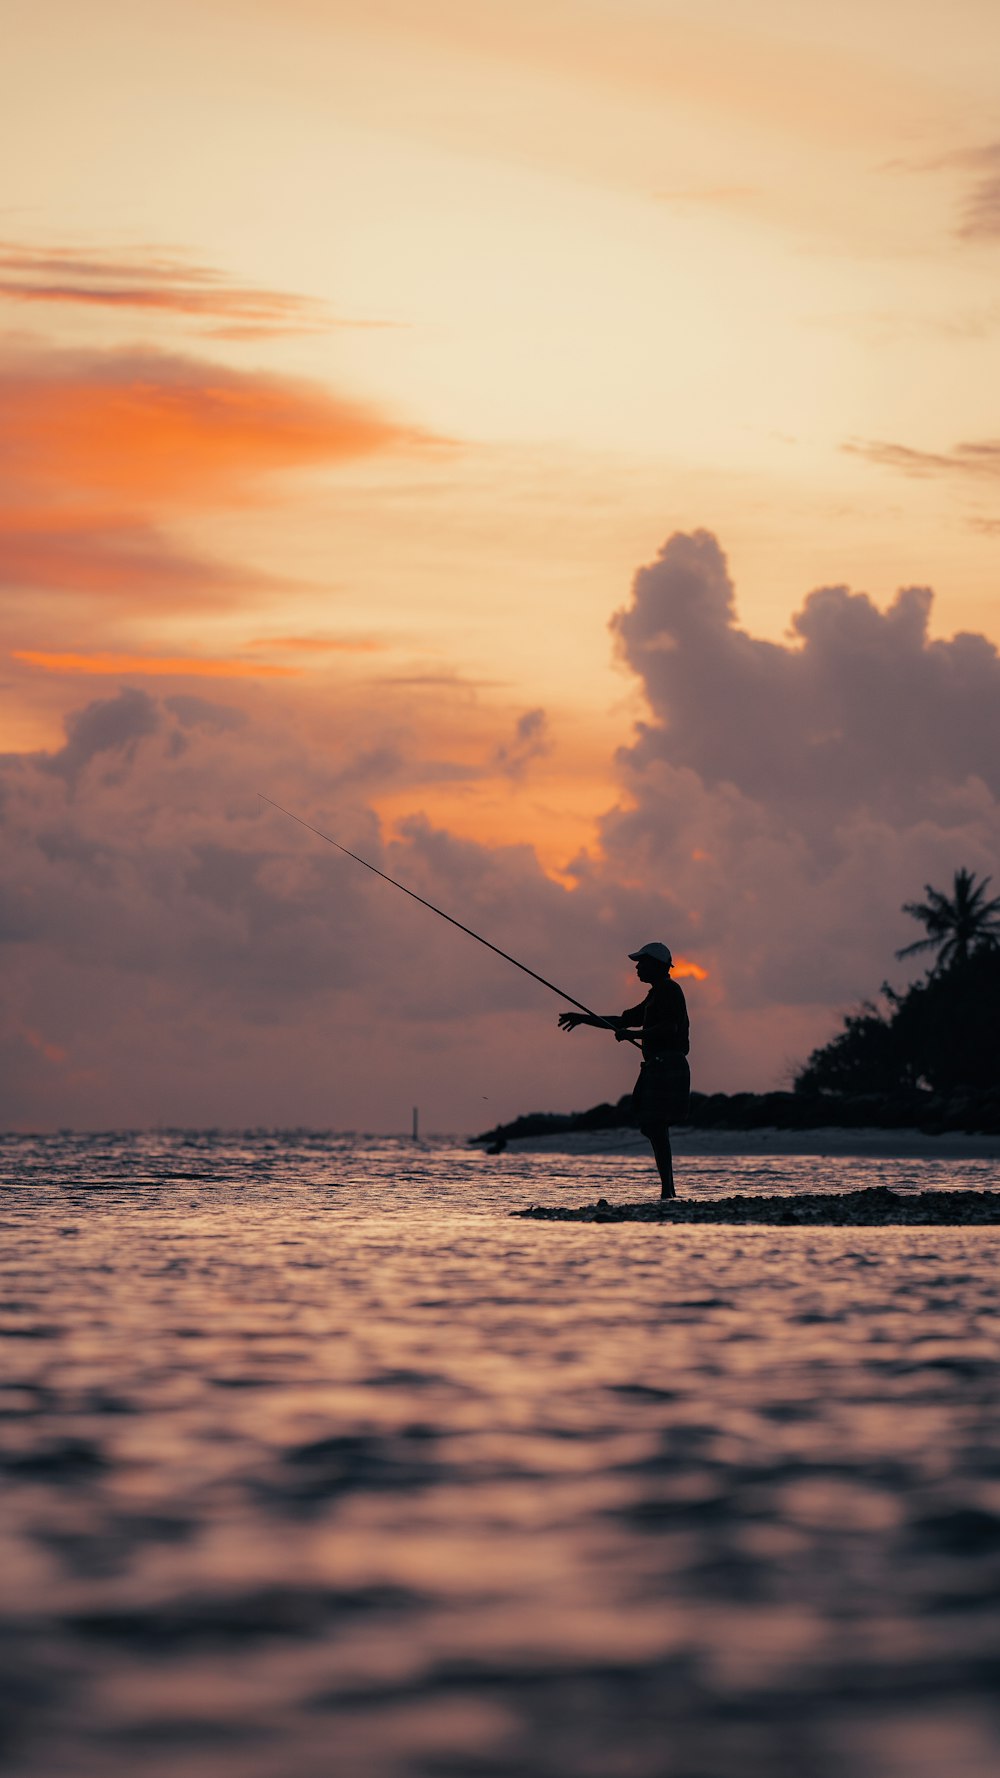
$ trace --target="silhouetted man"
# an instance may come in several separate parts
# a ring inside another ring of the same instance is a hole
[[[672,955],[665,943],[651,942],[630,955],[640,980],[651,985],[643,1002],[605,1020],[583,1013],[565,1012],[559,1015],[559,1027],[570,1032],[580,1024],[613,1029],[618,1042],[628,1039],[633,1031],[640,1031],[643,1063],[632,1095],[640,1131],[650,1141],[661,1183],[661,1198],[675,1197],[669,1125],[686,1121],[689,1108],[690,1078],[688,1061],[689,1023],[684,993],[671,977]]]

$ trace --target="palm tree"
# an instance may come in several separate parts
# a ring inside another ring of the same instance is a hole
[[[977,886],[974,874],[963,868],[955,872],[952,898],[928,885],[924,885],[927,902],[903,904],[902,910],[921,922],[927,930],[927,936],[895,952],[897,959],[932,950],[938,952],[933,971],[940,971],[956,963],[964,965],[975,950],[995,948],[1000,942],[1000,897],[985,902],[984,896],[992,878],[986,877]]]

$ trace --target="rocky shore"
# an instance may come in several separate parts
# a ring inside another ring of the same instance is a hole
[[[696,1223],[857,1226],[1000,1225],[1000,1191],[942,1190],[910,1194],[896,1193],[882,1186],[863,1190],[843,1193],[800,1193],[793,1196],[737,1195],[725,1198],[683,1198],[612,1205],[602,1198],[595,1204],[571,1208],[537,1205],[512,1213],[520,1218],[567,1222],[597,1222]]]

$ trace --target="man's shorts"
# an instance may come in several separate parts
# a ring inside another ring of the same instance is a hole
[[[663,1056],[643,1061],[633,1090],[632,1101],[640,1131],[645,1134],[650,1130],[660,1130],[669,1125],[686,1123],[690,1107],[690,1072],[687,1058],[679,1053],[669,1053]]]

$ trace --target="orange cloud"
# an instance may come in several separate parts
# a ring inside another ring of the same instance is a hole
[[[148,351],[46,355],[20,366],[0,366],[0,453],[13,467],[20,485],[50,493],[71,489],[92,500],[139,508],[194,508],[244,502],[262,477],[282,471],[359,458],[395,447],[430,442],[357,403],[338,399],[315,385],[274,376],[238,372],[198,360]]]
[[[50,352],[0,356],[0,456],[7,478],[7,514],[0,518],[0,585],[12,588],[172,604],[221,603],[280,584],[275,579],[201,556],[175,544],[160,528],[162,519],[261,499],[261,482],[276,473],[335,464],[399,447],[420,448],[433,441],[356,402],[341,400],[314,384],[257,373],[237,372],[197,359],[148,351]]]
[[[276,582],[249,569],[243,569],[174,547],[156,526],[129,516],[68,509],[62,512],[33,510],[0,514],[0,584],[13,587],[132,601],[139,597],[147,608],[163,604],[175,610],[186,605],[224,605],[240,595],[275,587]]]
[[[25,650],[14,650],[10,657],[47,672],[66,675],[113,676],[127,675],[152,677],[185,676],[224,678],[287,677],[297,675],[300,669],[291,666],[248,662],[237,659],[217,660],[193,657],[155,657],[110,653],[81,654]]]

